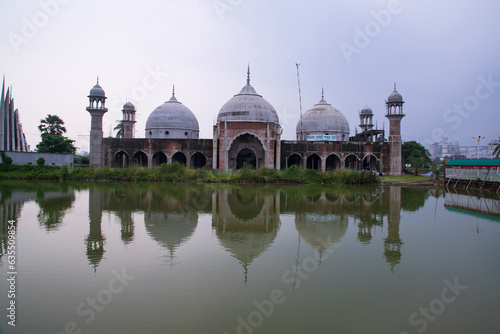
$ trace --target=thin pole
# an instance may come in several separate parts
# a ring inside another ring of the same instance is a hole
[[[300,130],[301,140],[303,140],[303,136],[302,119],[302,108],[301,95],[300,78],[299,71],[299,67],[300,63],[296,63],[297,70],[298,86],[299,97],[300,115]]]

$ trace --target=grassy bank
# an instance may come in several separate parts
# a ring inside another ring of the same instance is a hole
[[[95,168],[76,168],[72,170],[66,166],[56,166],[12,165],[6,166],[0,165],[0,179],[39,180],[82,180],[91,181],[98,180],[121,181],[184,182],[189,181],[200,182],[231,183],[305,183],[328,184],[375,184],[379,182],[379,178],[374,173],[358,172],[347,170],[339,170],[334,172],[322,173],[315,170],[303,169],[293,166],[286,170],[279,170],[268,168],[262,168],[257,170],[246,168],[236,171],[191,170],[178,163],[164,164],[151,170],[137,166],[126,168]]]
[[[433,179],[427,176],[404,175],[403,175],[399,176],[383,176],[381,177],[383,182],[392,183],[426,183],[433,182]]]

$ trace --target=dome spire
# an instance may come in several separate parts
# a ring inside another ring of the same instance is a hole
[[[325,101],[324,96],[324,87],[322,87],[322,91],[321,100],[317,103],[320,104],[329,104]]]
[[[248,63],[247,78],[247,85],[250,85],[250,67]]]
[[[172,94],[172,96],[170,100],[166,102],[178,102],[178,101],[175,96],[175,85],[173,85]]]
[[[97,85],[99,85],[99,77],[97,75]]]
[[[396,82],[394,82],[394,90],[396,90]]]

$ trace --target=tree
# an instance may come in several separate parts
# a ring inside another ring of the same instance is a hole
[[[123,122],[119,122],[119,124],[113,128],[115,129],[113,130],[118,130],[117,135],[116,133],[116,138],[123,138],[124,136],[124,127]]]
[[[66,132],[66,128],[62,125],[64,125],[64,121],[56,115],[52,115],[48,114],[46,118],[41,120],[39,125],[38,128],[41,132],[42,137],[45,135],[62,135]]]
[[[56,115],[52,115],[48,114],[46,118],[41,120],[38,127],[41,133],[41,142],[36,146],[38,152],[47,153],[52,153],[73,154],[77,151],[73,144],[74,141],[62,135],[66,132],[66,128],[63,125],[64,121]]]
[[[499,136],[499,141],[498,141],[492,145],[496,146],[495,147],[494,151],[493,152],[493,156],[494,154],[495,158],[500,158],[500,138]]]
[[[61,135],[43,135],[40,143],[36,146],[38,152],[47,153],[75,154],[76,149],[73,144],[75,141]]]
[[[430,154],[428,150],[424,146],[419,143],[415,141],[407,141],[402,146],[402,160],[403,168],[405,168],[408,164],[415,168],[415,174],[417,174],[419,168],[428,168],[431,163]]]

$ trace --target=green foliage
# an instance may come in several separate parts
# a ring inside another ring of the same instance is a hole
[[[46,135],[57,135],[61,136],[66,132],[66,128],[62,125],[64,125],[64,121],[56,115],[52,115],[48,114],[45,119],[42,119],[38,128],[40,130],[42,137]]]
[[[287,170],[277,170],[273,168],[264,167],[258,170],[250,169],[244,169],[233,171],[188,170],[182,163],[176,162],[172,164],[162,164],[151,171],[141,166],[134,166],[126,168],[76,168],[72,170],[67,166],[34,166],[30,165],[12,166],[11,170],[0,169],[0,179],[29,179],[52,180],[98,180],[121,181],[184,181],[195,180],[199,182],[230,183],[298,183],[331,184],[371,184],[378,183],[379,179],[375,172],[358,172],[347,170],[340,170],[324,173],[309,169],[302,169],[294,165]]]
[[[62,180],[66,180],[68,178],[70,171],[68,166],[67,165],[63,165],[60,170],[60,177]]]
[[[402,159],[403,169],[405,169],[407,164],[408,164],[415,168],[415,174],[418,174],[418,169],[429,168],[432,163],[430,158],[430,154],[428,150],[424,146],[419,143],[415,141],[407,141],[402,146]]]
[[[45,166],[45,162],[46,162],[44,158],[43,157],[39,157],[36,161],[36,163],[37,167],[41,168]]]
[[[153,174],[154,180],[166,181],[181,180],[183,177],[186,170],[186,167],[182,164],[178,162],[176,162],[169,164],[162,164],[153,170]]]
[[[8,166],[12,165],[13,161],[13,159],[5,154],[5,152],[1,152],[0,155],[1,155],[2,165],[4,166]]]
[[[83,156],[75,155],[74,158],[74,164],[85,165],[89,165],[90,163],[90,161],[89,156]]]
[[[123,122],[119,122],[117,126],[114,127],[114,130],[118,130],[117,135],[116,133],[116,138],[123,138],[124,134],[124,126]]]
[[[500,158],[500,136],[499,139],[496,143],[494,143],[495,148],[493,152],[493,154],[495,157],[496,158]]]
[[[77,151],[73,144],[75,141],[61,135],[49,134],[47,135],[43,135],[40,143],[36,146],[38,152],[47,153],[52,153],[73,154]]]

